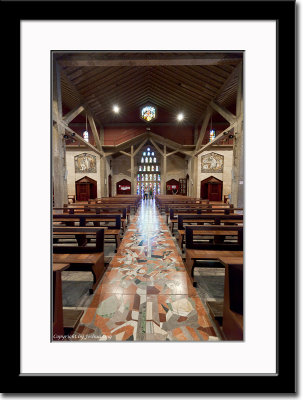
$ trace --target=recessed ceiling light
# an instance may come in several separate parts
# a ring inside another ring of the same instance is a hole
[[[181,113],[179,113],[177,117],[178,121],[182,121],[184,119],[184,115]]]
[[[115,113],[119,113],[119,109],[120,111],[119,106],[115,105],[113,106],[113,110]]]

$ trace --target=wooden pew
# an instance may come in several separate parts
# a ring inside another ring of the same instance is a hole
[[[196,260],[217,260],[221,257],[243,257],[243,227],[239,226],[209,225],[203,226],[185,226],[186,246],[186,262],[185,266],[190,279],[194,286],[196,286],[196,282],[194,280],[194,268],[197,267]],[[206,233],[213,232],[213,236],[219,238],[219,240],[214,240],[210,242],[202,242],[193,239],[198,237],[200,237],[202,232],[205,236]],[[221,236],[226,236],[226,232],[237,232],[236,240],[230,241],[220,239]],[[221,234],[217,233],[221,231]]]
[[[243,257],[235,258],[223,258],[219,260],[225,265],[224,297],[224,302],[207,301],[207,305],[211,316],[214,322],[222,333],[223,339],[228,340],[243,340]]]
[[[126,229],[126,225],[130,222],[130,212],[129,208],[125,207],[112,207],[96,205],[91,206],[86,204],[81,204],[79,205],[75,204],[70,206],[66,205],[62,208],[53,208],[53,214],[59,214],[63,212],[65,214],[90,214],[88,213],[104,215],[109,214],[120,214],[121,218],[121,227],[123,234]]]
[[[74,235],[80,237],[79,246],[67,246],[59,243],[53,246],[53,263],[59,263],[70,264],[70,267],[75,267],[80,270],[89,270],[93,275],[93,285],[89,293],[93,293],[100,281],[105,271],[104,260],[104,228],[72,227],[56,227],[54,233],[61,236],[62,238],[67,236]],[[86,235],[92,235],[96,236],[96,241],[94,246],[86,246]]]
[[[121,218],[120,214],[65,214],[53,214],[54,228],[54,234],[56,234],[56,228],[59,226],[54,224],[60,223],[59,227],[63,225],[70,226],[75,226],[75,223],[78,223],[80,227],[85,227],[88,223],[92,223],[96,227],[101,227],[105,229],[104,236],[114,236],[117,250],[121,242],[120,238],[120,234]],[[105,224],[110,222],[114,222],[112,226]],[[78,242],[83,239],[78,237]],[[81,243],[84,244],[83,240]]]
[[[183,246],[185,231],[185,226],[189,224],[193,225],[194,224],[200,226],[205,224],[218,225],[239,225],[239,226],[243,225],[243,215],[233,214],[229,215],[221,214],[184,214],[182,215],[178,215],[178,243],[181,250],[183,251]]]
[[[64,333],[64,329],[68,329],[71,330],[70,334],[75,330],[84,312],[83,310],[63,310],[62,297],[62,279],[61,272],[69,268],[71,264],[65,263],[53,263],[53,340],[63,340]]]
[[[170,207],[169,210],[170,222],[169,226],[173,234],[174,229],[174,225],[178,220],[178,214],[188,214],[186,213],[193,214],[224,214],[228,215],[233,214],[236,210],[238,214],[243,213],[243,208],[234,208],[233,205],[220,207],[216,205],[205,205],[207,206],[199,205],[189,205],[180,207],[178,206]]]

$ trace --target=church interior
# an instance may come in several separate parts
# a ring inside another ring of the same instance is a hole
[[[243,135],[243,52],[161,51],[96,52],[54,51],[52,55],[52,320],[52,339],[66,341],[242,341],[245,337],[243,303],[244,156]]]

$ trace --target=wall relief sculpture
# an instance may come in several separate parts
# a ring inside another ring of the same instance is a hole
[[[91,173],[95,173],[97,172],[96,167],[96,156],[87,153],[83,153],[74,157],[75,163],[75,172],[78,173],[88,172]]]
[[[201,172],[204,173],[212,173],[216,172],[217,173],[221,173],[223,172],[224,160],[224,156],[221,155],[216,153],[212,152],[201,157]]]

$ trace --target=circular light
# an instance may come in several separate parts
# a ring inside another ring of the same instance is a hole
[[[177,117],[177,118],[178,121],[182,121],[184,119],[184,115],[181,113],[179,113]]]
[[[119,113],[119,109],[120,110],[118,106],[116,105],[113,106],[113,110],[115,113]]]

